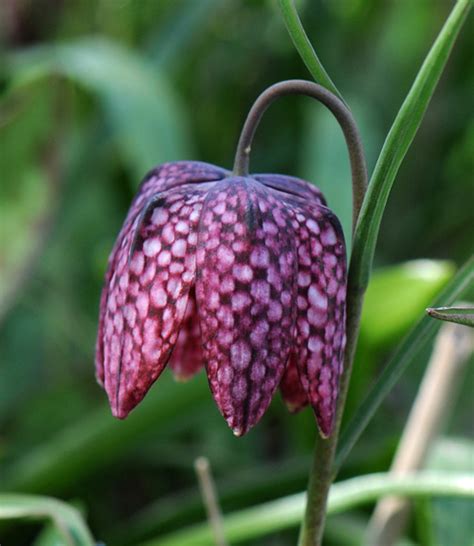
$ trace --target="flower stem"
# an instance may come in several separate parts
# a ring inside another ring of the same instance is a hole
[[[330,438],[325,440],[318,435],[317,436],[313,459],[308,482],[306,507],[302,526],[300,531],[299,546],[312,546],[321,544],[326,512],[327,499],[332,480],[332,463],[334,456],[334,446]]]
[[[325,519],[327,498],[330,486],[334,477],[333,465],[344,405],[346,399],[358,335],[360,318],[365,287],[357,283],[358,275],[354,274],[352,265],[349,269],[347,299],[346,333],[347,337],[344,361],[344,370],[341,377],[340,391],[334,433],[327,439],[318,438],[309,479],[306,510],[300,537],[300,546],[319,546],[321,543]],[[237,148],[233,174],[237,176],[248,176],[249,159],[253,138],[261,118],[271,103],[278,98],[289,95],[305,95],[314,98],[326,106],[336,118],[343,132],[348,150],[351,168],[353,199],[353,231],[357,221],[367,187],[367,173],[364,152],[356,123],[346,105],[334,94],[323,86],[304,80],[288,80],[274,85],[265,90],[256,100],[249,113],[243,127]]]
[[[347,299],[347,310],[346,327],[347,337],[344,361],[344,367],[340,382],[340,390],[334,430],[333,434],[327,439],[317,438],[308,484],[306,509],[300,533],[299,546],[320,546],[324,529],[327,499],[331,484],[335,477],[334,462],[343,413],[348,391],[358,336],[364,291],[351,283],[351,276],[349,272]]]
[[[353,203],[353,229],[361,207],[367,184],[367,173],[365,159],[362,144],[356,123],[350,111],[340,99],[321,85],[305,80],[287,80],[273,85],[268,88],[257,98],[250,111],[244,124],[237,147],[233,172],[235,176],[248,176],[249,160],[253,138],[259,123],[266,110],[276,99],[290,95],[304,95],[314,98],[326,106],[336,118],[344,134],[349,154],[352,177]]]

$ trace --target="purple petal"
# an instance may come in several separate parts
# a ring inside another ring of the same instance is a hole
[[[185,184],[194,184],[215,181],[225,178],[229,173],[225,170],[207,163],[194,161],[179,161],[177,162],[165,163],[151,170],[145,177],[140,185],[139,189],[136,196],[131,205],[127,218],[128,219],[132,217],[141,210],[145,203],[153,196],[163,191]]]
[[[320,205],[313,205],[298,198],[284,199],[294,214],[293,225],[296,236],[298,258],[296,340],[297,350],[296,359],[301,383],[315,412],[318,425],[323,436],[328,436],[332,431],[339,389],[339,379],[342,372],[345,334],[346,264],[344,238],[339,222],[330,210]]]
[[[190,290],[186,311],[180,330],[177,341],[173,350],[169,365],[176,379],[182,381],[188,380],[204,366],[204,361],[202,351],[201,333],[197,313],[197,307],[194,289]]]
[[[248,178],[229,178],[215,184],[207,195],[201,216],[197,260],[196,295],[203,342],[204,357],[211,389],[220,411],[236,435],[242,435],[259,420],[267,408],[283,374],[290,352],[294,327],[295,270],[294,247],[290,237],[291,225],[283,203],[262,185]]]
[[[321,191],[317,187],[302,179],[290,176],[275,174],[260,174],[251,176],[266,186],[285,193],[292,194],[304,198],[308,198],[317,204],[320,204],[326,206],[326,201]]]
[[[286,369],[280,384],[280,388],[283,399],[289,411],[295,413],[301,410],[309,403],[307,395],[301,383],[296,363],[296,359],[294,354],[292,354],[287,365]]]
[[[121,237],[121,243],[112,259],[113,268],[108,291],[102,329],[103,342],[104,382],[115,417],[123,418],[138,404],[165,367],[177,338],[179,329],[185,313],[189,291],[195,280],[195,255],[197,240],[197,228],[204,199],[208,189],[208,184],[194,185],[190,184],[164,191],[152,203],[145,215],[137,215],[130,227]]]
[[[110,288],[110,283],[121,248],[125,246],[130,248],[132,244],[129,239],[127,245],[124,240],[129,234],[133,224],[149,200],[160,192],[181,185],[189,183],[196,184],[203,181],[208,182],[222,179],[228,174],[225,170],[212,165],[200,162],[181,161],[173,163],[166,163],[154,168],[144,177],[136,196],[133,200],[122,228],[110,255],[100,302],[98,335],[96,343],[96,355],[95,359],[97,380],[102,386],[104,382],[104,352],[103,345],[106,304]]]

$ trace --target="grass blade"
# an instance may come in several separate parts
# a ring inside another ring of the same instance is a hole
[[[0,494],[0,519],[15,519],[19,518],[32,519],[51,519],[62,538],[66,546],[94,546],[95,542],[80,513],[73,507],[59,500],[48,497],[14,494]]]
[[[331,489],[328,502],[328,515],[336,514],[373,501],[381,497],[392,494],[410,497],[431,496],[455,496],[469,498],[474,498],[474,478],[468,474],[460,474],[449,472],[425,472],[399,477],[383,473],[362,476],[334,484]],[[299,493],[227,515],[223,519],[227,539],[233,543],[256,538],[299,525],[303,514],[305,503],[305,493]],[[143,546],[206,546],[212,543],[212,534],[207,524],[199,524],[165,537],[155,539],[144,544]]]
[[[294,4],[294,0],[279,0],[280,9],[282,14],[289,34],[299,54],[315,81],[330,91],[344,101],[342,96],[331,79],[318,57],[304,29]]]
[[[382,218],[391,189],[400,166],[417,132],[447,61],[454,43],[472,4],[472,0],[458,0],[427,56],[409,92],[398,113],[386,139],[372,175],[360,214],[354,237],[351,270],[352,281],[354,285],[363,289],[367,286],[374,255],[378,234]]]

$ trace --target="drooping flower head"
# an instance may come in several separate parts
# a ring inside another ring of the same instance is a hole
[[[320,431],[325,437],[331,433],[335,414],[345,341],[346,262],[343,234],[337,218],[327,207],[321,192],[309,183],[296,178],[278,175],[235,176],[221,168],[198,162],[176,162],[162,165],[151,171],[141,185],[111,254],[100,306],[100,318],[96,352],[97,377],[107,392],[114,416],[124,418],[137,405],[168,364],[178,378],[186,379],[205,367],[213,396],[221,413],[236,435],[242,435],[260,420],[278,386],[289,408],[296,411],[309,404],[313,407]]]

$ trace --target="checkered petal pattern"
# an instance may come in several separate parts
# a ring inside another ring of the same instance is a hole
[[[205,366],[211,391],[220,412],[236,435],[243,435],[260,420],[279,386],[290,411],[297,411],[309,404],[313,407],[321,435],[328,436],[333,428],[345,340],[346,259],[343,234],[337,219],[327,207],[322,192],[304,180],[280,175],[257,175],[237,178],[221,168],[197,162],[178,162],[163,165],[151,171],[142,184],[128,214],[111,254],[101,297],[96,357],[97,378],[107,392],[114,415],[122,419],[137,405],[168,364],[178,379],[186,380]]]

